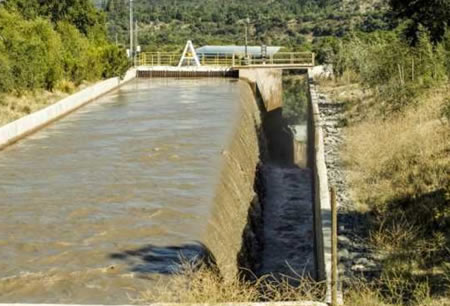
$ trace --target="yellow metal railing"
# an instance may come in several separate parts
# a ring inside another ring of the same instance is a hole
[[[160,52],[144,52],[146,53],[141,53],[138,55],[137,62],[139,66],[174,66],[178,65],[178,61],[180,60],[180,56],[178,53]]]
[[[306,52],[280,52],[265,58],[258,56],[253,56],[249,55],[247,58],[242,54],[232,54],[228,55],[220,54],[200,54],[199,59],[202,66],[231,67],[256,66],[264,65],[279,66],[292,66],[313,67],[315,63],[315,57],[314,53]],[[140,66],[177,66],[182,55],[178,53],[158,52],[147,52],[138,54],[137,63]]]

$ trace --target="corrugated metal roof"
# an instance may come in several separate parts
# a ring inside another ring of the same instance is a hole
[[[197,54],[201,55],[202,54],[240,54],[245,55],[245,46],[235,46],[231,45],[229,46],[203,46],[196,49]],[[261,46],[248,46],[247,51],[249,55],[254,55],[256,56],[261,55]],[[267,57],[275,54],[282,48],[275,46],[267,46]]]

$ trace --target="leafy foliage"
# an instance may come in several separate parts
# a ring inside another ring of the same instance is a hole
[[[296,76],[283,76],[283,116],[288,124],[293,125],[303,124],[307,122],[308,102],[308,89],[306,81],[304,78]]]
[[[446,39],[441,43],[433,44],[429,34],[423,27],[419,27],[418,37],[416,45],[411,47],[408,40],[402,35],[404,28],[399,28],[395,31],[377,31],[369,34],[361,33],[353,33],[340,40],[330,38],[321,42],[318,53],[319,59],[333,64],[337,77],[352,73],[356,75],[359,82],[366,87],[373,89],[379,98],[388,103],[382,107],[386,113],[398,110],[415,101],[415,97],[424,90],[446,82],[450,79],[448,64],[450,52],[449,45]]]
[[[18,10],[22,15],[29,19],[35,18],[39,16],[49,18],[54,23],[61,21],[66,21],[76,26],[79,31],[86,35],[94,27],[99,26],[104,26],[105,22],[104,15],[93,6],[91,0],[9,0],[7,3],[7,7]]]
[[[124,50],[111,44],[107,41],[103,14],[95,9],[89,0],[44,1],[38,0],[12,0],[5,3],[5,7],[0,7],[0,92],[19,92],[43,88],[49,90],[53,90],[59,82],[68,81],[79,84],[84,80],[93,81],[103,77],[122,75],[128,67],[128,63]]]
[[[413,43],[417,42],[419,38],[420,28],[422,26],[428,30],[434,43],[442,40],[449,25],[450,17],[450,0],[389,0],[394,13],[398,17],[410,20],[407,31],[408,36],[412,38]]]
[[[249,30],[249,43],[256,45],[264,44],[271,45],[280,45],[292,50],[311,50],[310,36],[320,37],[332,35],[341,37],[353,28],[359,29],[363,27],[368,31],[381,28],[385,29],[390,27],[383,11],[368,11],[363,14],[356,8],[343,9],[341,0],[260,0],[256,1],[248,0],[153,0],[151,1],[135,1],[136,18],[139,22],[139,42],[147,51],[155,51],[155,48],[173,50],[181,48],[188,39],[193,40],[196,45],[215,44],[243,44],[245,21],[248,16],[250,21]],[[128,17],[128,1],[120,0],[108,0],[105,4],[105,10],[108,16],[108,30],[112,39],[117,38],[119,42],[127,44],[129,24]]]

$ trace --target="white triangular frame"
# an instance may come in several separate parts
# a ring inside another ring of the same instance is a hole
[[[183,64],[185,60],[194,60],[197,67],[200,67],[201,65],[199,59],[197,55],[194,47],[192,43],[192,41],[188,40],[183,52],[182,57],[181,57],[179,62],[178,67],[181,67]],[[186,56],[188,53],[189,50],[192,56]]]

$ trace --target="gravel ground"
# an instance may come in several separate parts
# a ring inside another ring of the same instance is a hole
[[[370,249],[367,243],[367,220],[367,216],[357,211],[349,193],[349,187],[346,177],[345,169],[339,154],[342,146],[345,140],[343,132],[345,115],[344,106],[342,103],[335,103],[329,99],[326,95],[319,94],[319,106],[324,134],[325,157],[328,175],[329,185],[336,187],[338,210],[338,233],[339,267],[341,276],[344,281],[358,277],[371,278],[379,274],[381,269],[374,251]]]

